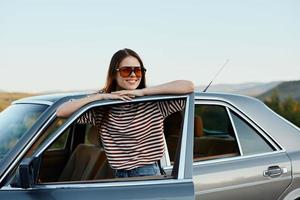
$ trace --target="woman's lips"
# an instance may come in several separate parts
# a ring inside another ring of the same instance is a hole
[[[125,81],[131,84],[135,84],[138,80],[139,79],[129,79],[125,80]]]

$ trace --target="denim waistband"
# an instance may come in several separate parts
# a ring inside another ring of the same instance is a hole
[[[160,170],[159,166],[157,162],[154,162],[156,163],[146,165],[129,170],[123,169],[121,169],[115,170],[115,176],[118,177],[127,177],[144,176],[149,176],[160,175]]]

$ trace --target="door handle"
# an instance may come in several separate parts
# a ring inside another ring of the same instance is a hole
[[[263,172],[263,176],[266,177],[270,177],[272,178],[280,176],[283,174],[287,173],[288,172],[287,168],[281,168],[278,166],[269,166],[271,167],[267,167],[269,168]]]

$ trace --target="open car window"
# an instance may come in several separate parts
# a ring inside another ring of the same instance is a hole
[[[106,146],[102,139],[108,135],[101,135],[101,126],[107,126],[101,121],[108,119],[104,117],[111,114],[110,109],[119,105],[123,108],[126,106],[131,109],[138,105],[143,106],[143,102],[135,102],[133,103],[125,103],[101,106],[93,106],[79,115],[75,115],[66,121],[58,119],[53,122],[52,129],[49,128],[47,135],[40,144],[38,144],[34,155],[38,156],[39,164],[37,171],[36,183],[39,184],[77,182],[106,181],[138,180],[148,180],[170,178],[176,178],[176,173],[170,172],[166,175],[162,174],[158,176],[151,177],[115,178],[115,169],[111,167],[108,157],[105,150]],[[154,156],[155,152],[151,153],[151,148],[157,146],[161,142],[163,143],[163,152],[160,163],[163,165],[171,160],[168,159],[172,156],[172,163],[179,159],[179,151],[173,148],[178,148],[178,144],[173,147],[167,145],[170,132],[170,130],[166,130],[162,136],[162,141],[152,141],[150,137],[145,139],[146,143],[145,151],[147,156]],[[162,120],[162,130],[171,128],[170,124],[166,125],[167,119],[172,116],[180,116],[179,125],[179,129],[177,133],[177,143],[181,135],[183,122],[182,118],[185,112],[185,106],[186,99],[176,99],[183,102],[181,110],[172,108],[169,110],[164,110],[164,106],[158,107],[160,117],[146,112],[142,113],[137,113],[137,115],[145,116],[155,121]],[[92,113],[99,112],[103,111],[101,115],[101,119],[95,121],[85,118]],[[170,103],[171,100],[157,100],[153,101],[148,101],[146,103],[163,105]],[[141,137],[137,140],[143,140],[143,131],[136,127],[134,131]],[[131,123],[136,119],[130,118],[127,123]],[[121,124],[121,126],[126,131],[126,124]],[[119,114],[124,114],[122,109]],[[119,134],[122,134],[122,130],[119,130]],[[114,122],[117,126],[119,122]],[[160,134],[154,132],[150,134]],[[174,124],[174,120],[170,122]],[[128,139],[131,139],[129,134]],[[113,157],[115,155],[109,155]]]

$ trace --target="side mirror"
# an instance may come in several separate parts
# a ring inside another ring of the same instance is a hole
[[[34,185],[36,174],[37,174],[35,169],[36,164],[38,161],[38,159],[36,158],[26,158],[22,160],[18,168],[14,179],[11,184],[12,187],[29,188],[30,188]]]

